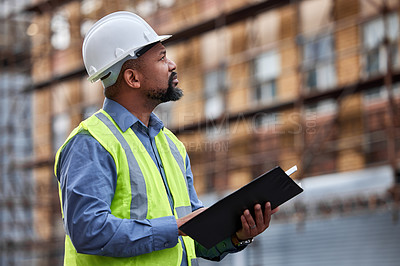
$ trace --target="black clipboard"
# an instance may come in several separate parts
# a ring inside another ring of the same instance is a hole
[[[232,235],[241,228],[241,224],[240,217],[245,209],[247,209],[254,214],[254,205],[258,203],[264,206],[266,202],[270,202],[273,209],[299,194],[304,190],[299,186],[278,166],[258,177],[239,189],[220,200],[204,211],[182,225],[179,229],[205,247],[210,248]]]

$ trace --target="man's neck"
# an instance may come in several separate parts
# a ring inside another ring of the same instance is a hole
[[[137,117],[142,123],[148,127],[149,123],[150,116],[154,109],[160,102],[156,100],[151,99],[141,90],[145,89],[133,89],[123,85],[120,89],[118,94],[113,100],[117,102],[127,109],[131,113]]]
[[[149,123],[151,112],[138,112],[134,110],[131,110],[127,108],[130,112],[134,115],[147,127],[149,126]]]
[[[124,99],[117,99],[114,101],[116,101],[124,107],[131,113],[137,117],[142,123],[148,127],[151,113],[152,113],[154,109],[157,105],[144,102],[140,101],[137,99],[130,101],[128,101]]]

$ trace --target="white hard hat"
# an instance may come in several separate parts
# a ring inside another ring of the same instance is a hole
[[[158,35],[145,20],[133,13],[124,11],[119,11],[108,15],[96,22],[87,33],[84,39],[82,49],[83,59],[86,70],[89,75],[88,80],[92,82],[98,81],[101,77],[105,88],[115,83],[123,63],[129,59],[134,59],[138,57],[138,51],[142,48],[151,44],[157,43],[168,39],[172,35]]]

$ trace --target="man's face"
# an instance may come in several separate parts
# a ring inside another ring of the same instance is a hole
[[[177,87],[178,84],[177,73],[173,71],[176,69],[175,63],[167,58],[165,47],[160,43],[153,47],[141,56],[141,72],[143,76],[141,82],[141,87],[144,91],[149,99],[154,100],[160,103],[179,100],[184,95],[181,89]]]

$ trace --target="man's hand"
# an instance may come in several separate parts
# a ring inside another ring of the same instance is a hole
[[[279,209],[278,207],[271,211],[271,206],[268,201],[265,205],[265,210],[263,214],[260,204],[254,205],[255,217],[253,218],[249,210],[245,210],[241,218],[242,228],[235,233],[239,241],[247,240],[256,236],[260,234],[268,228],[270,223],[271,217],[272,214],[276,213]]]
[[[207,209],[208,208],[202,207],[204,208],[200,208],[193,212],[183,217],[176,220],[177,222],[178,228],[182,225],[188,221],[192,218],[196,216]],[[179,235],[184,236],[186,236],[186,234],[179,230]]]

